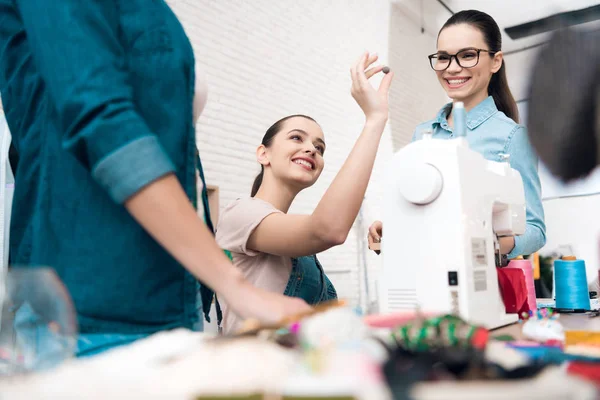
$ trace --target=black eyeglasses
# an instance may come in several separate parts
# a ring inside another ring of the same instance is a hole
[[[432,68],[436,71],[444,71],[449,67],[453,58],[455,59],[458,65],[462,68],[473,68],[478,64],[480,52],[486,52],[492,55],[498,52],[482,49],[472,48],[468,48],[462,50],[455,54],[440,53],[436,53],[428,56]]]

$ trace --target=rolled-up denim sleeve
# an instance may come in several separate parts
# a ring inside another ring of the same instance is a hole
[[[541,249],[546,244],[546,228],[544,218],[544,212],[541,197],[541,185],[538,173],[538,159],[529,142],[525,127],[518,125],[511,134],[507,148],[507,152],[510,156],[510,161],[511,167],[520,172],[523,181],[526,206],[526,229],[523,235],[515,237],[515,245],[513,249],[507,256],[509,259],[514,258],[520,255],[529,255]]]
[[[174,171],[174,166],[155,135],[137,112],[133,100],[133,88],[128,84],[129,74],[124,49],[118,39],[119,18],[116,0],[14,0],[25,29],[25,39],[30,49],[34,63],[48,91],[63,133],[62,142],[64,148],[75,156],[91,173],[93,177],[110,195],[116,202],[122,203],[138,191],[155,180]]]

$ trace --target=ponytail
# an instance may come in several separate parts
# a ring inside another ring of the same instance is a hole
[[[519,113],[517,105],[511,92],[508,83],[506,72],[505,62],[503,59],[501,68],[496,73],[492,75],[488,88],[488,94],[492,96],[498,110],[503,112],[508,117],[517,123],[519,123]]]
[[[264,166],[261,165],[261,171],[256,177],[252,186],[251,193],[251,197],[254,197],[258,191],[262,183],[263,178],[264,174]]]

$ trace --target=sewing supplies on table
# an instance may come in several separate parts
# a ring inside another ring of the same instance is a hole
[[[528,364],[547,365],[559,365],[574,362],[596,363],[596,368],[600,368],[600,332],[578,331],[566,329],[560,322],[560,315],[551,308],[538,308],[537,312],[531,312],[521,318],[522,328],[521,332],[525,340],[508,340],[504,342],[506,346],[523,354],[530,360]]]
[[[423,320],[418,320],[411,323],[405,324],[397,328],[392,332],[392,336],[398,345],[410,350],[417,351],[424,351],[438,348],[460,346],[464,347],[471,346],[477,349],[481,349],[485,347],[488,339],[488,331],[481,327],[469,324],[454,315],[443,315]]]
[[[372,328],[395,328],[410,321],[414,320],[418,317],[425,318],[431,318],[439,315],[439,313],[429,312],[421,310],[414,310],[410,311],[402,311],[384,314],[379,314],[365,315],[363,318],[365,324]]]
[[[581,310],[567,309],[560,309],[556,307],[556,301],[553,299],[537,298],[537,308],[549,308],[553,309],[557,313],[569,314],[574,313],[576,314],[581,313]],[[590,317],[596,317],[600,315],[600,303],[599,299],[591,298],[590,301],[590,310],[585,313]]]
[[[525,278],[525,282],[527,293],[527,300],[529,308],[532,312],[535,312],[537,308],[536,301],[536,297],[535,286],[533,276],[533,268],[532,264],[530,260],[520,259],[514,259],[516,260],[511,260],[506,268],[513,268],[522,270]]]
[[[588,344],[596,346],[600,346],[600,332],[587,331],[575,330],[569,330],[565,332],[565,345]]]
[[[433,318],[419,318],[394,328],[393,333],[396,338],[397,347],[391,351],[391,356],[383,367],[387,382],[395,398],[460,398],[461,387],[464,393],[477,381],[480,397],[468,398],[489,398],[483,395],[486,387],[493,387],[494,381],[503,383],[509,389],[508,381],[514,380],[518,382],[535,382],[557,359],[572,360],[583,360],[579,357],[563,353],[559,342],[549,342],[543,345],[534,342],[518,341],[507,344],[490,340],[489,331],[480,326],[474,326],[456,316],[450,315],[441,315]],[[435,392],[438,385],[452,389],[453,397],[444,396],[444,391],[439,391],[437,396],[425,396],[425,392]],[[553,317],[551,310],[541,310],[539,316]],[[408,395],[417,387],[425,397]],[[473,339],[478,335],[471,335],[474,327],[476,332],[483,333],[478,341]],[[532,390],[524,387],[520,393],[531,394]],[[452,339],[451,329],[461,338]],[[515,398],[532,398],[527,396]]]
[[[552,311],[552,309],[543,309],[539,309],[534,313],[533,311],[528,317],[523,319],[522,334],[526,338],[540,342],[546,342],[550,340],[564,342],[564,329],[559,320],[560,315]]]
[[[590,299],[586,274],[586,269],[584,260],[563,257],[563,259],[554,260],[554,280],[555,290],[556,308],[565,312],[586,312],[591,310]]]
[[[149,385],[137,393],[154,394],[156,398],[185,398],[171,393],[186,393],[186,398],[211,399],[228,398],[333,399],[365,399],[390,400],[384,396],[378,397],[368,390],[361,392],[364,385],[382,385],[394,394],[405,393],[420,384],[454,383],[456,392],[476,381],[481,386],[535,379],[547,366],[545,359],[558,360],[560,356],[528,355],[521,349],[526,343],[514,343],[515,348],[492,346],[489,331],[480,325],[474,325],[456,315],[441,314],[433,315],[418,312],[383,315],[362,316],[349,306],[330,308],[299,318],[275,330],[266,330],[256,335],[221,341],[212,340],[211,336],[182,331],[177,335],[167,332],[114,351],[115,360],[111,361],[111,353],[80,363],[75,360],[70,373],[76,373],[80,388],[77,398],[92,398],[88,394],[93,393],[99,398],[107,398],[108,390],[115,394],[117,385],[129,388],[131,380]],[[149,357],[148,353],[156,353],[160,336],[169,342],[162,354]],[[523,355],[520,363],[502,362],[508,353]],[[53,375],[61,390],[65,390],[64,378],[74,379],[73,375]],[[566,360],[590,360],[589,356],[573,354],[559,355]],[[388,341],[377,343],[379,330],[388,330]],[[540,309],[531,316],[553,317],[552,311]],[[103,389],[116,368],[120,379]],[[373,346],[378,345],[384,357],[374,356]],[[495,347],[501,353],[495,358],[488,354]],[[294,338],[289,344],[281,345],[280,338]],[[160,380],[169,382],[168,388],[157,384]],[[132,360],[125,357],[126,353],[136,353]],[[103,387],[92,386],[102,381]],[[415,396],[415,400],[430,398]]]
[[[220,336],[226,338],[233,338],[241,336],[249,336],[257,334],[264,330],[269,330],[273,331],[290,326],[294,326],[299,321],[303,319],[317,314],[322,313],[334,308],[343,307],[347,306],[347,300],[338,299],[321,303],[313,306],[311,310],[307,312],[287,316],[278,323],[269,325],[263,324],[254,319],[249,319],[245,320],[240,330],[232,335]]]
[[[531,361],[546,364],[561,364],[565,362],[576,361],[584,361],[597,363],[597,368],[600,368],[600,347],[582,344],[574,345],[565,345],[561,340],[549,340],[545,342],[531,341],[522,341],[506,342],[505,345],[518,351],[527,356]]]

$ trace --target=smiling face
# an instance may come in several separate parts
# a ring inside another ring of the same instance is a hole
[[[258,161],[265,167],[265,173],[269,173],[278,181],[284,182],[300,189],[301,190],[314,184],[322,172],[324,165],[323,157],[325,149],[324,135],[319,125],[314,121],[301,117],[294,117],[285,121],[269,147],[259,146],[257,153]]]
[[[470,68],[466,68],[459,66],[455,59],[451,58],[449,67],[443,71],[436,71],[438,79],[449,97],[454,101],[463,101],[467,108],[472,108],[488,96],[488,86],[492,75],[498,71],[502,65],[502,53],[498,52],[493,55],[482,50],[479,55],[479,60],[476,65]],[[462,65],[471,65],[477,58],[477,49],[490,50],[481,31],[468,24],[461,23],[444,28],[439,34],[437,44],[437,54],[439,60],[448,60],[447,55],[452,55],[462,52],[458,57]],[[462,51],[470,48],[471,51]]]

